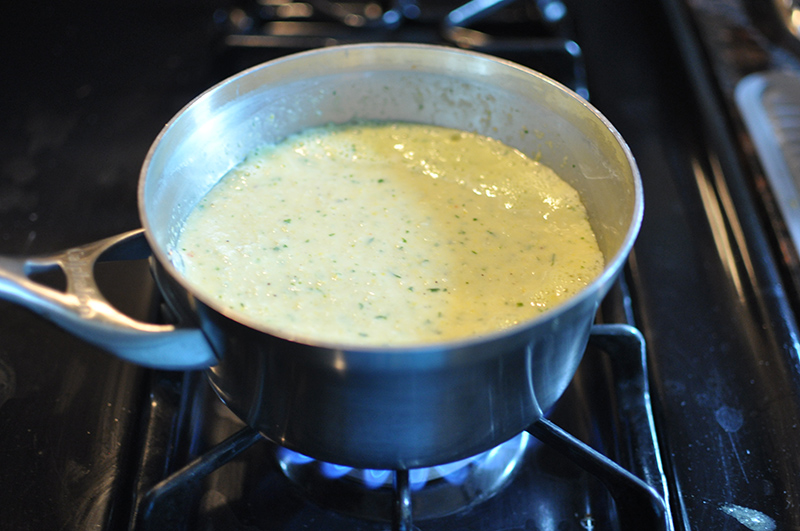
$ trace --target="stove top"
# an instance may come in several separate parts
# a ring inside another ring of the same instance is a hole
[[[476,0],[462,4],[453,0],[399,1],[385,5],[370,1],[335,3],[328,0],[315,0],[311,2],[255,1],[216,11],[214,16],[219,32],[220,64],[224,65],[228,75],[277,56],[324,46],[365,42],[403,42],[451,45],[508,59],[537,70],[561,82],[587,98],[586,74],[579,44],[574,39],[574,30],[567,8],[560,0],[519,1],[503,0]]]
[[[671,516],[666,507],[666,483],[656,440],[645,372],[644,341],[636,329],[626,325],[596,325],[586,358],[570,388],[546,419],[528,429],[534,437],[509,441],[513,448],[497,449],[482,455],[476,465],[485,477],[492,466],[501,470],[490,481],[451,474],[445,480],[413,483],[417,470],[409,471],[413,482],[404,490],[391,471],[356,471],[343,467],[312,483],[309,476],[324,467],[310,459],[280,458],[282,450],[241,423],[215,397],[200,373],[152,380],[150,414],[147,430],[152,440],[145,440],[135,515],[135,530],[180,529],[307,529],[309,525],[326,530],[348,529],[381,530],[545,529],[558,523],[580,529],[633,529],[672,530]],[[171,471],[170,476],[153,484],[154,471]],[[381,478],[372,486],[362,487],[360,477]],[[435,468],[458,470],[458,464]],[[180,428],[163,433],[164,426]],[[289,478],[304,475],[300,483]]]
[[[642,529],[642,520],[679,529],[751,530],[800,529],[797,456],[800,452],[800,346],[795,318],[799,303],[790,249],[781,238],[780,221],[732,97],[731,56],[749,58],[747,73],[769,67],[794,68],[794,46],[770,33],[747,0],[636,2],[632,0],[475,2],[463,10],[442,0],[367,4],[182,2],[142,2],[131,5],[20,3],[6,8],[4,83],[0,85],[0,162],[0,255],[45,254],[139,227],[136,199],[137,174],[146,151],[165,122],[200,92],[228,75],[281,54],[307,47],[349,41],[333,22],[367,30],[362,39],[441,43],[494,53],[543,71],[590,98],[627,139],[641,170],[645,191],[645,221],[622,281],[603,304],[600,321],[640,331],[646,346],[644,359],[596,339],[571,386],[545,424],[531,427],[533,447],[495,496],[448,516],[414,518],[411,478],[397,477],[378,520],[331,511],[288,480],[273,457],[274,445],[250,433],[224,410],[199,374],[150,371],[127,364],[72,337],[27,311],[0,301],[0,494],[5,501],[0,517],[9,529],[164,529],[167,523],[187,529],[493,529]],[[160,310],[146,262],[101,264],[98,273],[105,295],[133,317],[154,318]],[[158,489],[160,482],[199,458],[201,469],[189,468],[193,482]],[[584,445],[560,447],[557,440],[577,438],[613,460],[586,459]],[[632,474],[603,476],[616,463]]]

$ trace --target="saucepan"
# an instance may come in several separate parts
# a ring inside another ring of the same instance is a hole
[[[324,48],[289,56],[248,69],[212,87],[188,104],[163,128],[147,154],[141,170],[138,198],[142,229],[48,256],[0,258],[0,296],[32,309],[80,337],[134,363],[169,370],[204,369],[213,388],[232,412],[272,441],[311,457],[354,467],[380,469],[406,469],[445,463],[471,456],[512,438],[542,416],[563,393],[580,363],[598,306],[627,260],[644,215],[640,175],[629,149],[613,125],[585,100],[542,74],[501,59],[453,48],[427,45],[381,43]],[[401,347],[365,347],[314,341],[257,324],[194,287],[184,278],[175,251],[176,238],[188,213],[219,179],[254,149],[310,127],[353,120],[393,120],[433,124],[489,135],[547,164],[580,193],[606,263],[603,273],[588,286],[556,308],[510,328],[461,340]],[[149,256],[158,288],[175,318],[169,325],[134,321],[108,305],[92,279],[95,261]],[[52,268],[62,268],[68,283],[64,291],[34,282],[35,273]]]

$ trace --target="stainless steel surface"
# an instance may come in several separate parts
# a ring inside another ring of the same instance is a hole
[[[324,49],[292,56],[255,68],[226,81],[197,98],[166,126],[147,156],[140,181],[141,217],[161,268],[158,276],[163,290],[186,319],[198,319],[222,361],[208,373],[223,401],[238,415],[283,446],[320,459],[363,468],[409,468],[449,462],[481,452],[516,435],[549,408],[562,393],[579,364],[596,308],[624,263],[641,222],[643,204],[638,172],[626,146],[611,125],[585,101],[541,75],[500,60],[449,48],[409,45],[367,45]],[[541,159],[580,191],[607,262],[606,271],[587,289],[556,310],[506,331],[464,341],[400,349],[350,348],[346,345],[318,344],[249,322],[247,316],[229,310],[183,279],[172,247],[182,220],[218,179],[254,148],[311,126],[357,119],[404,120],[448,126],[490,135]]]
[[[735,93],[735,101],[744,121],[769,184],[774,192],[774,198],[796,248],[800,248],[800,77],[797,73],[780,71],[768,71],[748,75],[738,83]]]
[[[135,230],[51,255],[32,257],[0,257],[0,296],[37,312],[76,336],[112,352],[121,358],[143,366],[184,370],[207,367],[216,362],[216,357],[199,329],[179,329],[170,324],[152,324],[133,319],[113,307],[102,294],[94,278],[94,268],[97,262],[109,258],[115,253],[124,253],[118,259],[131,259],[145,257],[150,254],[140,230]],[[56,269],[62,270],[66,278],[66,290],[62,291],[35,281],[33,275]]]
[[[639,173],[628,148],[611,124],[583,99],[542,75],[501,60],[450,48],[416,45],[364,45],[328,48],[280,59],[236,75],[200,95],[166,125],[148,152],[139,180],[139,214],[157,263],[155,270],[162,291],[185,327],[200,326],[220,360],[207,373],[218,394],[234,413],[278,444],[318,459],[363,468],[403,469],[446,463],[482,452],[520,433],[554,404],[569,383],[581,359],[597,307],[627,259],[642,220],[643,202]],[[560,307],[508,330],[467,340],[408,348],[351,348],[346,345],[317,344],[250,322],[246,315],[230,311],[183,279],[174,246],[182,222],[199,199],[227,172],[255,148],[311,126],[357,119],[405,120],[447,126],[492,136],[537,158],[554,169],[580,192],[607,263],[602,276]],[[165,353],[164,368],[180,367],[182,353]]]

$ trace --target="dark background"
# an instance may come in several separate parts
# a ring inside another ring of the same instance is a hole
[[[797,484],[800,451],[797,340],[793,314],[787,311],[772,249],[759,238],[766,224],[749,197],[754,185],[732,169],[728,138],[715,138],[716,92],[704,92],[691,62],[693,32],[683,34],[675,21],[687,8],[680,0],[617,0],[567,2],[576,19],[577,39],[585,51],[591,100],[622,131],[639,163],[645,188],[645,221],[628,270],[635,316],[647,339],[654,401],[665,465],[672,481],[671,501],[679,529],[740,530],[742,525],[722,509],[730,504],[752,508],[774,518],[782,529],[800,529]],[[230,73],[230,65],[221,59],[214,15],[223,2],[5,2],[0,23],[0,255],[22,255],[52,252],[139,227],[136,199],[138,172],[150,144],[167,121],[196,95]],[[23,309],[0,301],[0,527],[11,529],[89,529],[108,524],[124,529],[131,501],[123,488],[131,479],[140,406],[147,400],[144,371],[90,347]],[[151,288],[147,271],[137,267],[123,274],[109,274],[111,292],[148,292]],[[737,35],[736,23],[711,16],[720,34]],[[149,309],[133,300],[130,311],[146,315]]]

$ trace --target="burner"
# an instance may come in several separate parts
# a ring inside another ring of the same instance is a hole
[[[413,500],[413,516],[415,520],[424,520],[453,514],[489,499],[507,485],[525,460],[525,454],[539,446],[526,431],[504,443],[478,455],[455,462],[426,468],[408,470],[409,485]],[[395,471],[357,469],[319,461],[284,448],[279,448],[276,456],[283,471],[289,479],[317,504],[343,513],[379,521],[392,521],[392,509],[396,494]]]
[[[243,0],[241,4],[226,10],[218,9],[214,17],[220,44],[222,73],[224,77],[259,63],[290,53],[339,44],[374,42],[419,42],[448,45],[505,58],[541,72],[561,82],[585,98],[589,97],[581,47],[574,41],[572,22],[564,3],[559,0],[393,0],[354,0],[350,2],[338,2],[331,0]]]
[[[286,531],[309,529],[378,531],[522,529],[550,522],[573,522],[575,529],[590,529],[599,521],[619,521],[619,530],[643,529],[665,531],[673,530],[666,503],[664,476],[649,406],[643,338],[635,329],[622,325],[598,325],[592,330],[591,346],[575,379],[553,410],[518,437],[476,457],[423,470],[382,471],[353,469],[320,462],[282,448],[242,424],[225,409],[200,373],[154,375],[148,438],[141,457],[132,529],[138,531],[208,529],[279,529]]]

